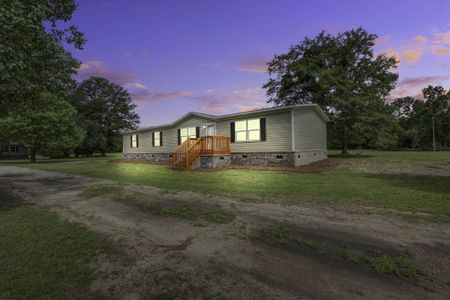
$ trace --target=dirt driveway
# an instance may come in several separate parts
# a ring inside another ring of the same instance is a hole
[[[286,204],[245,202],[235,199],[186,192],[172,193],[155,188],[135,185],[122,185],[109,181],[2,165],[0,169],[0,195],[12,194],[22,201],[55,212],[64,219],[79,222],[121,245],[124,255],[115,258],[99,257],[98,271],[100,275],[92,287],[104,289],[112,298],[131,299],[143,299],[158,295],[167,295],[176,298],[291,299],[448,299],[450,292],[450,229],[448,224],[408,222],[388,214],[379,214],[367,208],[353,209]],[[378,261],[372,257],[400,257],[400,253],[425,272],[414,279],[375,270]],[[161,213],[163,208],[187,206],[195,210],[212,212],[225,210],[233,215],[232,221],[215,222],[211,219],[180,214]],[[89,192],[98,187],[118,187],[138,201],[118,201],[117,196]]]

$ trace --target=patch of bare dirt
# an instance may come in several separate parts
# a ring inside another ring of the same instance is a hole
[[[450,225],[437,223],[423,223],[411,224],[396,217],[376,214],[353,208],[349,211],[328,206],[320,207],[311,204],[289,205],[274,203],[251,203],[232,198],[218,197],[191,192],[169,192],[156,188],[137,185],[120,185],[113,182],[79,176],[9,167],[0,167],[0,196],[5,191],[20,198],[24,201],[55,212],[63,218],[81,223],[122,245],[125,255],[114,260],[106,257],[99,257],[99,263],[96,267],[102,275],[95,282],[93,288],[100,288],[113,298],[140,299],[162,297],[175,298],[284,299],[448,299],[450,290],[442,281],[450,277]],[[265,241],[258,233],[263,229],[284,225],[300,236],[322,242],[332,241],[360,249],[372,249],[389,254],[404,248],[410,251],[413,261],[429,273],[435,292],[429,291],[419,284],[390,275],[377,273],[365,266],[350,263],[338,257],[299,246],[293,247],[274,245]],[[86,192],[90,187],[111,185],[121,187],[140,199],[157,207],[185,203],[194,207],[218,207],[232,211],[236,216],[233,222],[222,224],[203,222],[200,227],[197,221],[180,217],[164,215],[126,201],[114,201],[111,195],[93,195]]]

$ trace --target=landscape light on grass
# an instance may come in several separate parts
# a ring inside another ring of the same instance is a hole
[[[309,1],[163,1],[11,0],[0,3],[1,54],[0,63],[0,179],[0,299],[422,299],[450,299],[450,78],[447,64],[450,5],[447,0]]]

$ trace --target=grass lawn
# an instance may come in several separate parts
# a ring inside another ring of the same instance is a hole
[[[360,154],[351,159],[344,159],[344,168],[322,173],[291,173],[272,171],[230,170],[211,172],[185,172],[170,169],[166,166],[147,164],[135,164],[115,163],[106,158],[85,159],[64,161],[46,161],[36,164],[23,164],[26,166],[43,170],[81,174],[89,176],[109,179],[125,183],[143,184],[171,190],[202,192],[217,195],[234,196],[249,200],[274,199],[295,203],[306,201],[336,205],[373,207],[396,210],[394,212],[414,217],[417,213],[436,220],[450,221],[450,176],[435,176],[394,174],[387,171],[383,173],[368,173],[352,171],[352,166],[366,164],[380,165],[394,163],[410,167],[416,164],[431,164],[435,166],[450,164],[450,152],[421,152],[405,151],[401,152],[353,151]],[[331,151],[332,156],[338,153]]]
[[[89,287],[96,277],[91,265],[95,256],[98,251],[109,251],[110,245],[95,234],[78,224],[61,221],[56,215],[26,206],[4,210],[0,210],[0,264],[1,268],[0,277],[0,299],[95,299],[104,298],[102,293],[89,291]]]

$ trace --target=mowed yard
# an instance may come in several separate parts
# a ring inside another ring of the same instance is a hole
[[[450,221],[450,152],[426,152],[400,151],[396,152],[368,151],[355,151],[348,157],[341,157],[337,151],[331,151],[330,159],[337,162],[335,167],[316,168],[311,172],[274,171],[248,170],[237,169],[218,171],[193,171],[189,172],[176,170],[164,165],[120,163],[114,161],[121,155],[119,153],[105,158],[57,160],[44,160],[35,165],[18,161],[7,162],[41,170],[72,173],[112,180],[120,182],[146,185],[175,191],[192,191],[223,196],[238,197],[245,201],[269,201],[289,203],[293,204],[307,202],[352,208],[376,208],[410,217],[427,218],[444,221]]]
[[[139,299],[149,297],[154,299],[245,297],[245,291],[258,298],[287,298],[291,295],[315,298],[390,297],[444,299],[450,290],[450,263],[447,231],[450,223],[450,152],[407,152],[355,151],[345,158],[333,150],[328,161],[295,170],[267,170],[233,169],[214,171],[178,171],[164,165],[120,162],[121,154],[111,154],[106,157],[71,159],[42,159],[35,165],[23,160],[0,160],[0,263],[6,271],[0,273],[0,298],[78,298],[82,299],[127,298]],[[325,276],[329,279],[325,286],[317,280]],[[33,172],[16,166],[52,172]],[[84,175],[79,177],[65,174]]]

